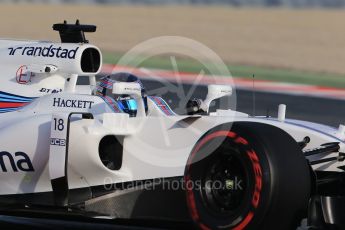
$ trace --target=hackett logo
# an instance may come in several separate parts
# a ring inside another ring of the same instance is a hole
[[[56,47],[53,45],[48,46],[50,47],[19,47],[11,48],[13,47],[8,48],[9,50],[9,55],[14,56],[12,55],[32,56],[53,57],[67,59],[75,59],[76,54],[79,48],[80,47],[78,47],[74,49],[64,49],[61,47]]]
[[[74,108],[87,109],[85,108],[91,109],[92,105],[94,102],[94,101],[76,100],[65,99],[59,98],[54,98],[53,102],[53,106],[56,107],[61,107]]]

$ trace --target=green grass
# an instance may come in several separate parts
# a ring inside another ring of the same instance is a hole
[[[341,88],[345,88],[345,76],[336,74],[324,73],[316,73],[300,71],[280,69],[262,67],[239,65],[227,65],[227,66],[233,77],[253,78],[252,77],[255,73],[255,78],[261,80],[267,80],[279,82],[284,82],[314,85],[329,87]],[[138,67],[155,68],[169,70],[173,70],[173,67],[171,61],[168,57],[154,57],[147,59],[143,62]],[[199,73],[202,68],[202,64],[194,60],[189,59],[182,57],[176,57],[177,66],[179,71],[195,73]],[[119,54],[112,54],[106,53],[104,56],[104,62],[110,64],[116,64],[120,59],[123,56]]]

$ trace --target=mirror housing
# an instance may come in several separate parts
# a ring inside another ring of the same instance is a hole
[[[212,85],[208,85],[208,93],[205,100],[203,102],[203,107],[202,109],[208,113],[210,104],[213,100],[226,96],[228,96],[232,95],[232,87],[229,85],[220,85],[210,84]]]

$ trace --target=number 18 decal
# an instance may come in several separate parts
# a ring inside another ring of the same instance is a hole
[[[51,122],[50,144],[49,163],[49,172],[51,180],[67,176],[66,175],[66,167],[68,143],[68,125],[69,113],[55,113],[52,115]]]
[[[65,127],[64,122],[64,121],[65,120],[61,119],[54,118],[54,130],[63,131]]]

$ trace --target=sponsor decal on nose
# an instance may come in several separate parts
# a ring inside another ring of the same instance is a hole
[[[16,47],[10,47],[8,48],[10,57],[11,56],[18,55],[26,56],[43,57],[49,57],[67,59],[75,59],[77,51],[78,51],[79,47],[77,47],[73,49],[69,49],[58,46],[51,45],[49,46],[36,46]]]

